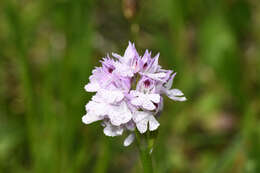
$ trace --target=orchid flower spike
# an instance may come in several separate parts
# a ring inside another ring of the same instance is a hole
[[[143,56],[139,55],[133,43],[130,42],[123,56],[113,53],[114,60],[108,56],[101,61],[102,66],[94,69],[91,76],[89,78],[89,83],[85,87],[86,92],[95,92],[95,94],[92,98],[86,105],[86,114],[82,118],[83,123],[88,124],[101,120],[104,127],[104,134],[108,136],[117,136],[122,135],[124,131],[129,131],[130,135],[124,140],[124,146],[128,146],[134,141],[135,137],[134,130],[137,129],[142,134],[148,131],[154,131],[159,127],[158,116],[163,107],[163,100],[162,95],[166,95],[171,99],[175,101],[185,101],[186,99],[183,93],[178,89],[171,89],[172,87],[173,80],[176,74],[171,70],[162,69],[158,63],[159,57],[159,53],[153,58],[147,49]]]

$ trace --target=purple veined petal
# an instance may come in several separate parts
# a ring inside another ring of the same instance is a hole
[[[128,65],[117,62],[116,64],[115,62],[115,67],[116,67],[114,71],[114,73],[116,73],[118,75],[125,77],[133,77],[134,75],[133,69],[129,66]]]
[[[115,64],[116,62],[112,59],[108,56],[110,55],[107,55],[107,57],[102,59],[100,62],[102,63],[102,69],[105,73],[112,74],[115,69]]]
[[[174,72],[171,70],[167,70],[159,68],[161,69],[157,72],[160,73],[165,73],[165,77],[162,78],[162,80],[165,84],[166,83],[170,80],[171,76],[171,74]]]
[[[125,77],[117,76],[113,82],[116,87],[116,90],[120,90],[125,93],[128,93],[131,88],[131,78],[127,77]]]
[[[140,61],[140,71],[146,71],[149,67],[150,62],[151,58],[151,52],[150,52],[147,50],[146,50],[143,56]]]
[[[131,59],[133,59],[135,57],[139,57],[139,56],[136,50],[134,43],[131,43],[129,40],[129,44],[124,54],[124,62],[128,64],[129,62],[130,64]]]
[[[149,70],[149,72],[154,73],[158,70],[159,66],[158,67],[158,62],[160,54],[159,53],[153,58],[153,62],[152,65]]]
[[[103,118],[99,116],[92,112],[88,112],[87,114],[82,117],[82,122],[86,124],[89,124],[103,119]]]
[[[152,79],[144,75],[145,76],[142,76],[140,80],[139,80],[137,84],[136,89],[140,94],[138,95],[141,95],[145,93],[150,93],[151,89],[152,91],[154,87],[155,89],[156,83],[153,79]]]
[[[124,141],[124,146],[126,147],[132,144],[135,138],[135,134],[133,133],[132,133],[129,135],[128,136]]]
[[[173,73],[169,80],[165,85],[165,88],[169,90],[172,86],[173,81],[177,73],[175,73],[177,72]]]
[[[148,119],[146,118],[144,119],[143,120],[136,123],[137,128],[139,132],[143,134],[144,133],[147,131]]]
[[[149,116],[149,130],[152,131],[156,130],[159,126],[160,125],[158,121],[156,120],[154,116],[150,115],[152,116]]]

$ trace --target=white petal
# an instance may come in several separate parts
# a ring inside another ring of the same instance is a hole
[[[131,120],[132,118],[132,114],[128,107],[127,106],[125,102],[123,102],[118,106],[111,106],[109,111],[108,115],[112,124],[116,126],[118,126],[122,124],[124,124]]]
[[[136,124],[137,128],[138,129],[140,133],[145,133],[147,131],[148,119],[142,119],[144,120],[140,121]]]
[[[130,145],[131,143],[132,145],[132,141],[133,142],[135,138],[135,134],[133,133],[129,135],[124,141],[124,146],[126,147]]]
[[[149,94],[147,97],[152,101],[155,103],[159,103],[160,101],[160,95],[158,94]]]
[[[86,111],[92,111],[98,108],[99,107],[96,107],[100,105],[98,103],[93,101],[90,101],[86,104],[85,109],[86,107]]]
[[[149,116],[149,130],[152,131],[156,130],[159,126],[160,125],[158,121],[156,120],[154,116]]]
[[[101,95],[97,93],[96,95],[92,96],[92,101],[99,102],[97,103],[104,102],[104,100],[101,96]]]
[[[170,94],[174,96],[183,96],[184,95],[182,91],[178,89],[170,89],[172,90],[168,90],[169,94]]]
[[[132,96],[136,96],[135,97],[140,95],[140,92],[139,92],[135,90],[131,90],[130,93]]]
[[[98,91],[98,90],[100,87],[98,83],[96,82],[92,82],[88,83],[87,85],[85,85],[84,89],[88,92],[94,92]]]
[[[99,102],[99,103],[94,101],[90,101],[86,106],[86,110],[89,111],[94,112],[96,115],[103,116],[107,114],[109,109],[108,105],[105,103]]]
[[[186,101],[187,100],[186,97],[183,96],[183,93],[179,90],[177,89],[174,89],[170,90],[166,90],[166,95],[171,99],[177,101]],[[178,97],[181,96],[182,96],[184,97]]]
[[[142,111],[137,111],[133,114],[133,118],[134,122],[138,123],[138,122],[148,118],[149,115],[150,117],[151,113]]]
[[[186,101],[187,100],[186,97],[181,97],[171,96],[167,96],[171,99],[177,101]]]
[[[82,117],[82,122],[86,124],[88,124],[92,123],[96,121],[98,121],[102,119],[103,118],[93,113],[88,112],[87,114]]]
[[[124,94],[121,91],[117,90],[112,91],[110,90],[101,89],[98,93],[105,99],[107,103],[115,103],[120,101],[124,98]]]
[[[117,127],[110,125],[107,124],[103,131],[105,132],[103,133],[107,136],[111,136],[112,137],[122,135],[123,131],[123,128],[119,127]]]
[[[142,105],[144,109],[151,110],[157,109],[156,108],[156,107],[151,101],[147,99],[148,100],[144,100]]]
[[[136,106],[141,106],[143,103],[143,99],[139,97],[135,97],[137,98],[133,98],[131,101],[131,105],[132,104]]]

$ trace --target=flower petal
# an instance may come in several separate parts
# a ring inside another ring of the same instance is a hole
[[[131,101],[131,105],[132,104],[136,106],[141,106],[143,103],[143,99],[139,97],[135,97],[137,98],[133,98]]]
[[[142,119],[144,120],[140,121],[136,124],[137,128],[138,129],[140,133],[145,133],[147,131],[148,119]]]
[[[151,101],[147,99],[148,100],[144,100],[142,105],[144,109],[152,111],[151,110],[157,109],[156,108],[156,107]]]
[[[160,101],[160,95],[158,94],[149,94],[148,97],[151,101],[155,103],[159,103]]]
[[[103,131],[105,132],[103,133],[107,136],[112,136],[110,137],[118,136],[122,135],[123,131],[123,128],[115,126],[109,125],[111,124],[106,124],[106,126]]]
[[[172,96],[168,96],[169,98],[175,101],[186,101],[187,100],[186,97],[180,97]]]
[[[147,118],[147,117],[151,115],[151,113],[143,111],[137,111],[133,114],[133,118],[134,122],[138,123],[138,122],[143,120]]]
[[[178,96],[183,96],[184,95],[182,91],[178,89],[172,89],[168,91],[168,93],[169,91],[171,95]]]
[[[126,147],[130,145],[131,145],[135,138],[135,135],[136,134],[132,133],[129,135],[128,136],[124,141],[124,146]]]
[[[109,109],[108,105],[106,103],[91,101],[86,105],[86,109],[88,112],[92,112],[96,114],[96,115],[103,116],[107,114]]]
[[[100,87],[98,83],[96,82],[92,82],[88,83],[87,85],[85,85],[84,89],[88,92],[94,92],[98,91],[98,90]]]
[[[177,101],[186,101],[187,100],[186,97],[183,96],[183,93],[179,90],[177,89],[174,89],[170,90],[166,90],[166,95],[171,99]],[[184,97],[178,97],[181,96],[182,96]]]
[[[163,78],[165,78],[167,74],[165,73],[142,73],[142,75],[144,75],[152,79],[160,81],[163,81]]]
[[[124,62],[128,63],[128,62],[136,56],[139,56],[136,50],[134,43],[131,43],[129,40],[129,44],[124,54]]]
[[[165,84],[165,87],[168,91],[172,86],[172,84],[175,77],[177,73],[175,73],[177,72],[173,73],[169,81]]]
[[[159,126],[160,125],[158,121],[156,120],[154,116],[149,116],[149,130],[152,131],[156,130]]]
[[[123,102],[118,106],[110,106],[110,109],[108,115],[112,124],[116,126],[118,126],[122,124],[124,124],[131,120],[132,118],[132,114],[128,107],[127,106],[125,102]]]
[[[92,123],[96,121],[102,120],[103,118],[97,115],[92,112],[88,112],[87,114],[82,117],[82,122],[86,124],[88,124]]]
[[[119,90],[114,90],[114,91],[102,89],[98,92],[106,101],[106,102],[111,103],[116,103],[120,101],[124,98],[124,94]]]
[[[116,53],[112,53],[112,57],[113,56],[118,59],[121,59],[122,57],[122,56]]]

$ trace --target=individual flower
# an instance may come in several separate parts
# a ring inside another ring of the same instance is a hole
[[[174,78],[176,74],[171,70],[162,69],[158,62],[159,60],[159,54],[152,58],[150,51],[146,50],[143,56],[139,55],[133,43],[130,42],[123,56],[113,53],[114,59],[108,56],[101,61],[102,66],[94,69],[91,76],[89,78],[89,83],[85,87],[86,92],[95,92],[95,94],[92,98],[86,105],[86,114],[82,118],[83,123],[88,124],[101,120],[104,127],[104,134],[108,136],[117,136],[122,135],[124,131],[131,132],[124,142],[124,146],[128,146],[134,141],[135,135],[133,132],[136,128],[141,133],[147,132],[147,130],[152,131],[156,130],[160,125],[157,119],[163,108],[163,99],[162,95],[166,95],[171,99],[177,101],[185,101],[186,99],[183,93],[178,89],[171,89]]]

